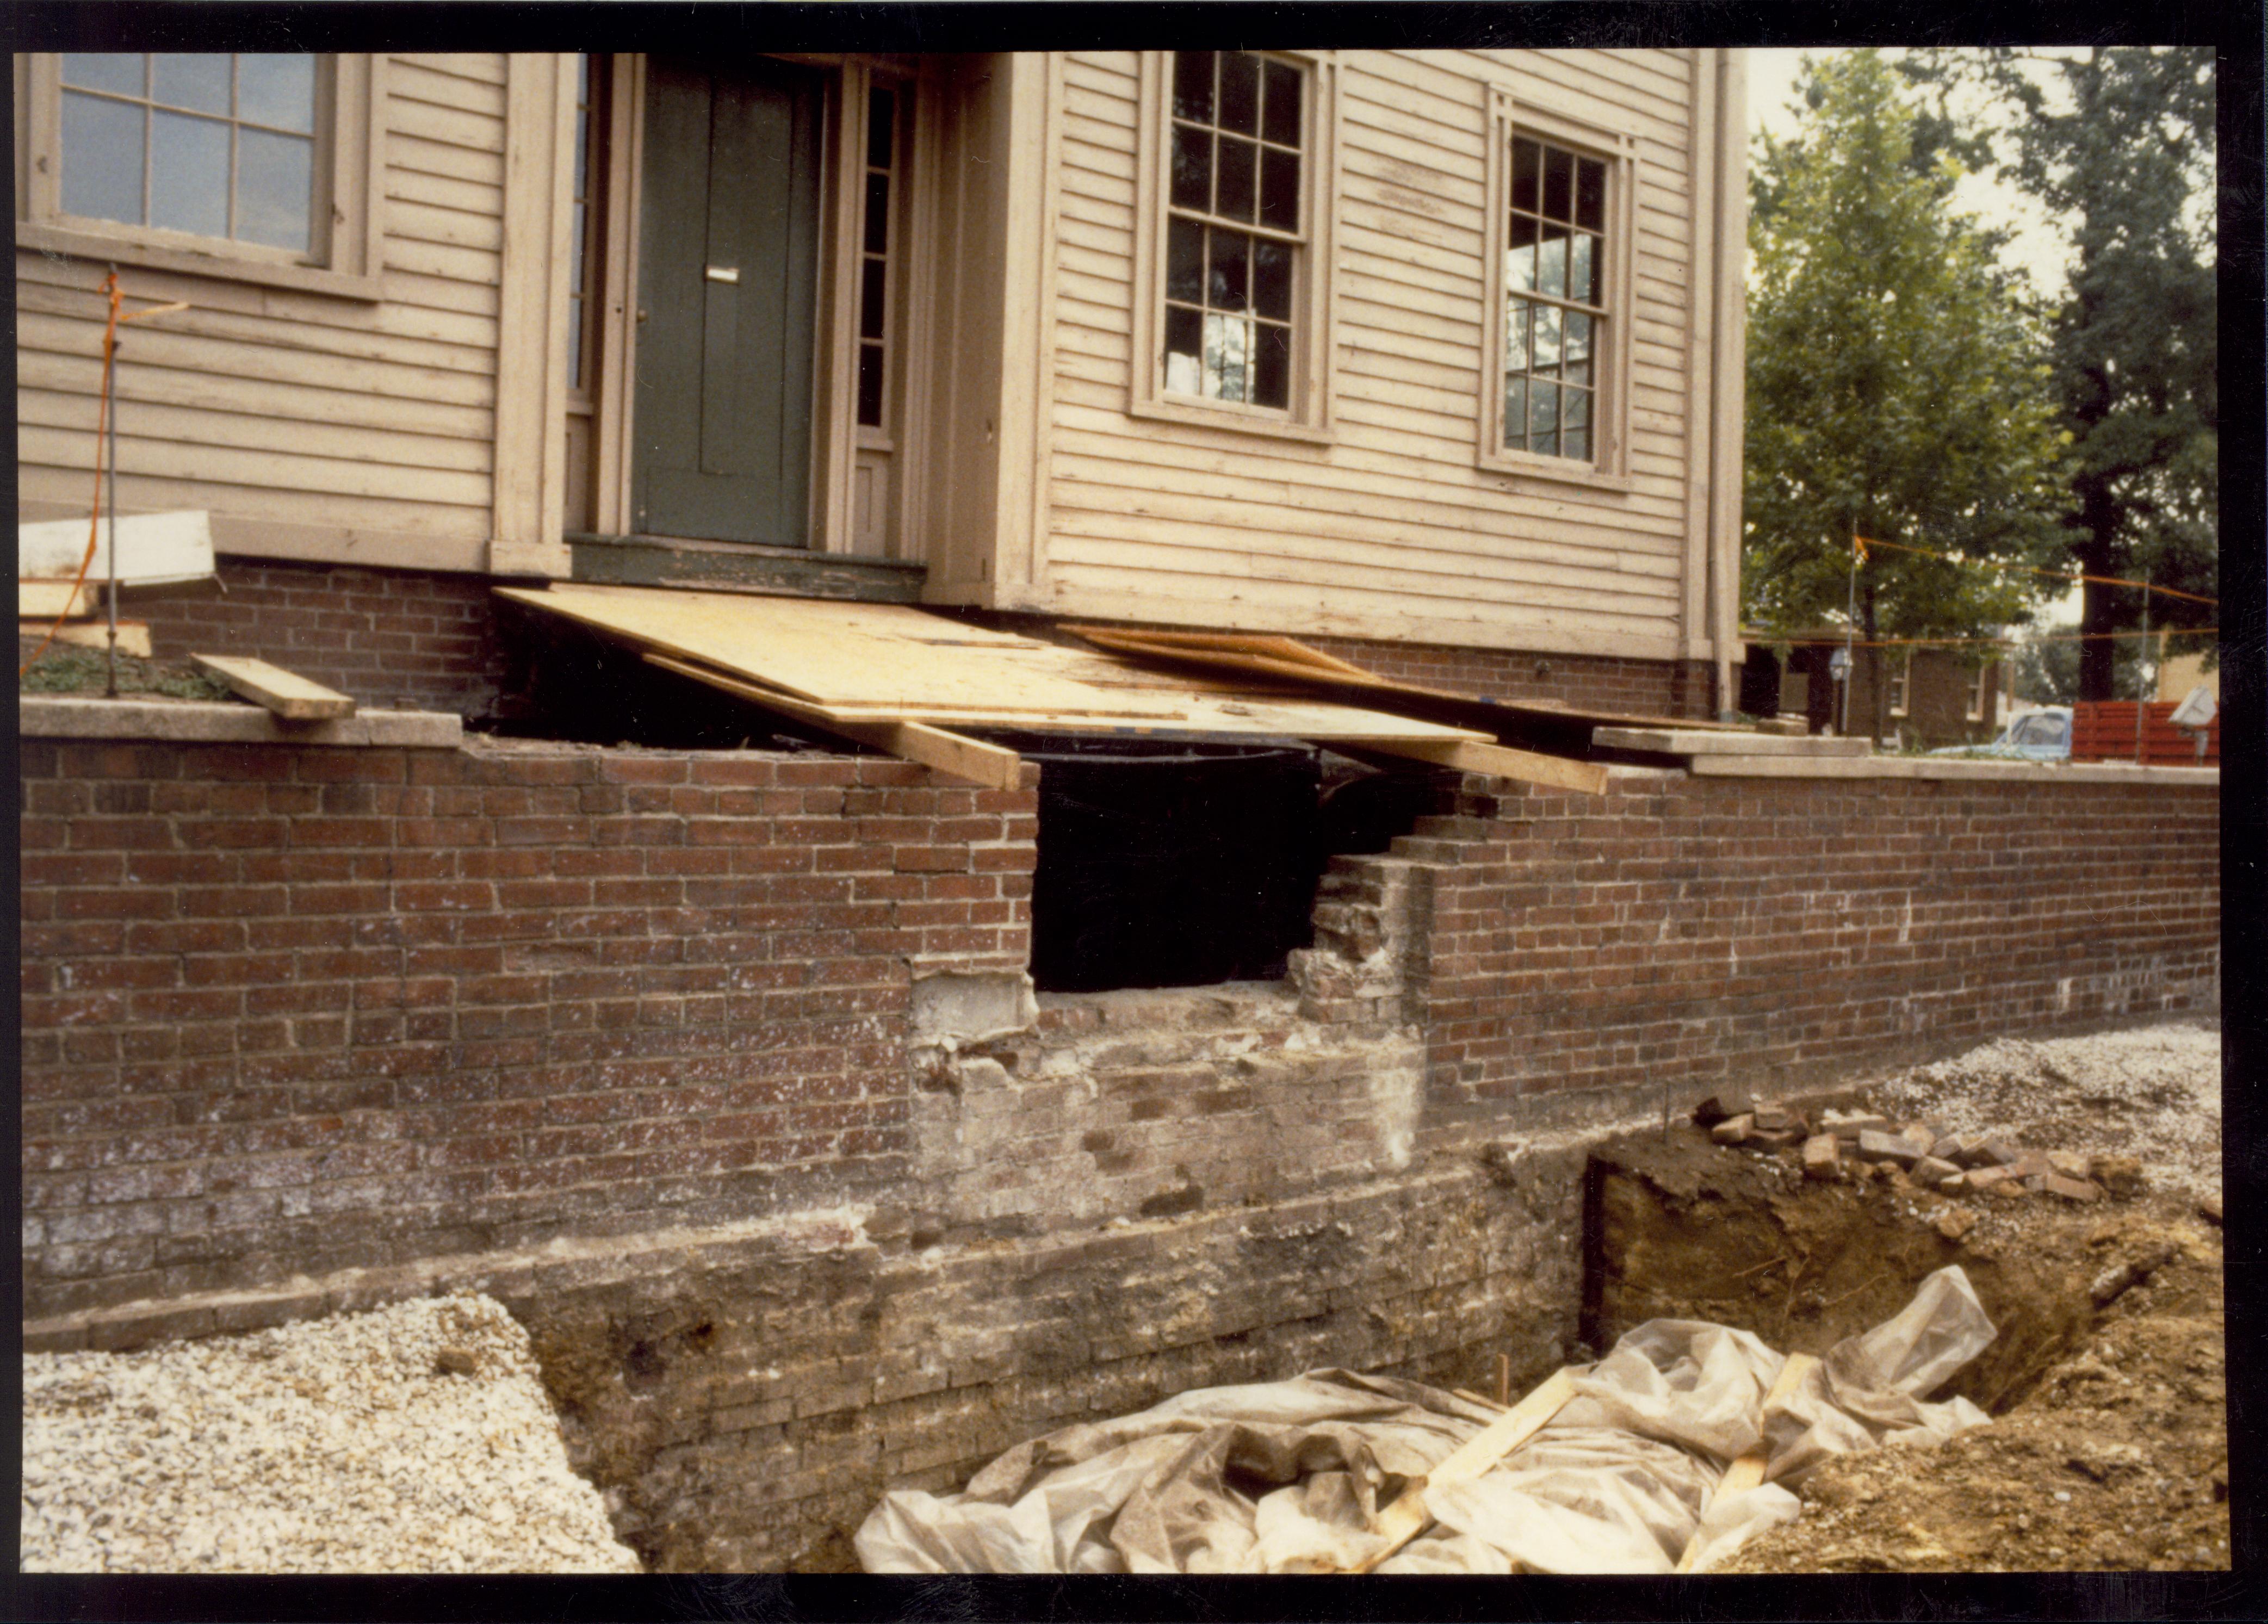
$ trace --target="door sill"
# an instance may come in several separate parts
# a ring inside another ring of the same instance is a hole
[[[918,562],[816,552],[800,547],[650,536],[567,533],[574,582],[641,585],[873,602],[919,603],[927,567]]]

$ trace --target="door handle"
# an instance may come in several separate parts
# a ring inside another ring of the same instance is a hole
[[[739,268],[708,266],[703,272],[707,280],[726,283],[737,283],[740,277]]]

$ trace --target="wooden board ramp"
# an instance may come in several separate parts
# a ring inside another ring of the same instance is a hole
[[[327,720],[354,716],[357,703],[351,697],[257,658],[192,654],[193,663],[245,698],[262,706],[281,719],[297,721]]]
[[[44,621],[19,621],[19,636],[36,640],[51,636],[55,643],[107,651],[110,646],[109,626],[101,621],[70,621],[55,624]],[[151,658],[153,646],[148,623],[136,621],[120,621],[117,625],[117,646],[119,652],[144,659]]]
[[[1719,1503],[1760,1487],[1769,1463],[1768,1447],[1761,1437],[1757,1444],[1733,1462],[1712,1492],[1703,1516]],[[1785,1405],[1820,1361],[1814,1356],[1799,1353],[1788,1356],[1778,1378],[1762,1402],[1759,1425]],[[1677,1574],[1690,1573],[1700,1552],[1700,1535],[1697,1526],[1675,1568]]]

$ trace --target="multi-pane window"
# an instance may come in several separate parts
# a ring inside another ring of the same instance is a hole
[[[1302,216],[1305,73],[1297,66],[1250,52],[1184,51],[1174,53],[1164,299],[1165,388],[1171,393],[1275,408],[1287,408],[1292,393],[1297,260],[1306,236]]]
[[[313,249],[319,64],[312,54],[63,53],[60,61],[60,210],[66,215],[150,226],[303,253]]]
[[[890,327],[888,305],[890,239],[900,92],[877,85],[869,89],[863,228],[861,239],[857,388],[857,423],[866,428],[883,425]]]
[[[1609,164],[1528,136],[1513,137],[1506,234],[1503,435],[1505,450],[1583,460],[1593,459],[1598,448],[1600,374],[1606,343]]]

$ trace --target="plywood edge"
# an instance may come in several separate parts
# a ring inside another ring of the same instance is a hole
[[[1440,741],[1430,740],[1373,739],[1364,741],[1365,747],[1376,752],[1428,761],[1439,766],[1594,795],[1604,793],[1611,779],[1611,769],[1602,765],[1471,740]]]
[[[1865,757],[1873,753],[1871,741],[1858,738],[1801,737],[1694,728],[1650,728],[1618,725],[1596,728],[1592,739],[1599,746],[1661,753],[1798,757],[1815,759]]]

